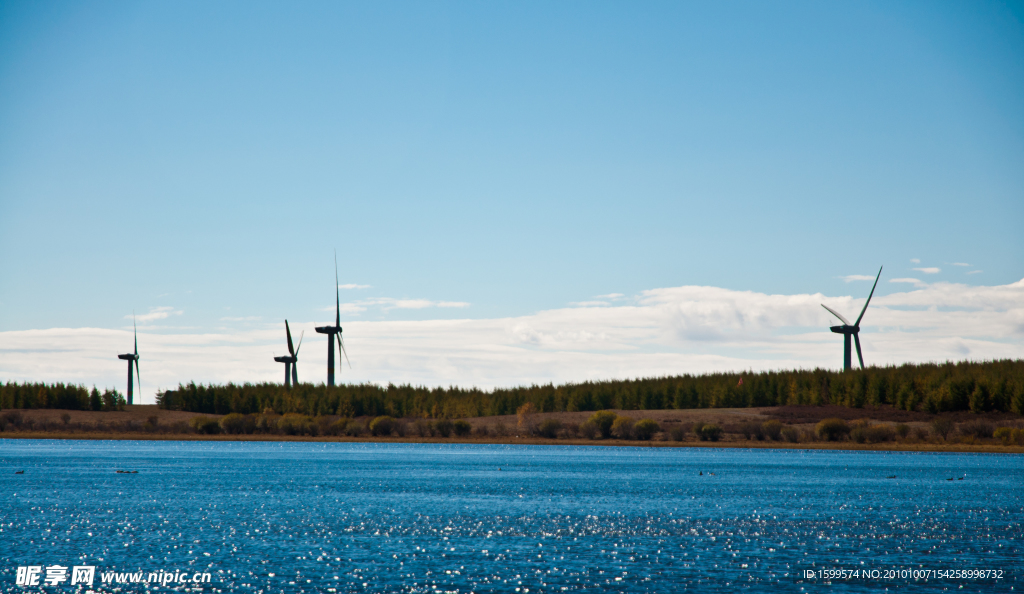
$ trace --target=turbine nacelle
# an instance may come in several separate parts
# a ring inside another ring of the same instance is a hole
[[[840,320],[844,324],[830,327],[831,332],[844,335],[844,371],[851,369],[851,342],[850,337],[852,336],[855,344],[857,353],[861,368],[864,369],[864,364],[861,347],[859,339],[860,323],[863,318],[874,292],[881,274],[882,267],[880,267],[869,296],[856,321],[852,324],[841,314],[825,305],[820,305]]]

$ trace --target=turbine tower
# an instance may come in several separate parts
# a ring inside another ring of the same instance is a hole
[[[274,360],[285,364],[285,379],[284,384],[286,388],[290,388],[293,383],[298,385],[297,372],[297,359],[303,336],[304,330],[300,336],[300,340],[297,348],[293,348],[293,344],[287,319],[285,320],[286,328],[286,333],[289,356],[274,357]]]
[[[133,405],[133,362],[135,366],[136,377],[139,382],[139,387],[141,392],[141,384],[140,375],[138,372],[138,362],[139,358],[137,344],[137,330],[135,326],[134,314],[133,317],[133,329],[135,336],[135,348],[134,353],[121,354],[117,356],[119,359],[128,361],[128,376],[127,399],[127,405]]]
[[[340,292],[338,283],[337,260],[335,252],[336,281],[335,285],[336,289],[336,320],[334,326],[323,326],[315,328],[316,332],[328,335],[328,386],[334,386],[334,365],[335,361],[334,348],[334,341],[336,337],[340,349],[351,370],[351,365],[344,346],[342,336],[342,328],[340,325]]]
[[[882,267],[880,269],[867,300],[855,323],[851,325],[847,319],[834,310],[823,304],[821,306],[834,315],[843,322],[843,325],[835,326],[831,326],[830,330],[834,333],[844,334],[844,371],[851,370],[851,335],[855,341],[857,353],[861,368],[863,369],[864,365],[859,337],[860,323],[864,315],[872,297],[881,273]]]

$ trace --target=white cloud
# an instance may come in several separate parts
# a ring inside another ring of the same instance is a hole
[[[983,272],[982,270],[973,270],[969,271],[965,274],[971,275],[975,274],[979,274]]]
[[[911,263],[918,264],[920,263],[920,259],[916,258],[909,259]]]
[[[875,280],[875,276],[867,275],[848,275],[839,277],[848,283],[855,281],[871,281]]]
[[[918,287],[923,287],[928,285],[918,279],[912,278],[894,278],[889,280],[889,282],[894,283],[904,283],[913,284]]]
[[[158,307],[151,307],[148,313],[142,314],[135,316],[126,315],[124,319],[133,319],[133,318],[139,322],[146,322],[168,318],[172,315],[182,315],[183,311],[174,309],[173,307],[165,306]]]
[[[570,305],[576,307],[606,307],[612,305],[605,301],[582,301],[580,302],[571,302]]]
[[[402,321],[347,321],[344,336],[354,369],[344,368],[341,381],[494,387],[527,384],[752,369],[840,367],[843,341],[826,328],[833,323],[821,302],[854,319],[865,303],[864,297],[813,294],[775,295],[702,286],[685,286],[644,291],[627,305],[600,307],[569,307],[509,318]],[[908,291],[875,296],[863,319],[861,336],[866,362],[877,365],[964,359],[1020,358],[1024,352],[1024,280],[1007,286],[980,287],[951,283],[922,284]],[[280,368],[271,357],[284,351],[282,330],[275,325],[238,331],[139,334],[143,393],[151,401],[154,389],[188,381],[213,382],[279,381]],[[54,328],[0,333],[0,380],[72,381],[123,388],[124,370],[116,355],[132,345],[131,330]],[[293,337],[304,329],[307,334],[299,364],[299,378],[323,381],[326,375],[326,338],[313,332],[314,322],[292,322]]]
[[[371,285],[351,284],[342,284],[337,286],[341,289],[364,289],[371,288]]]
[[[968,267],[971,265],[967,263],[953,262],[955,263],[951,263],[951,265],[964,267]]]
[[[595,299],[603,299],[616,300],[623,299],[624,295],[620,293],[609,293],[611,294],[601,295],[595,296]]]
[[[936,267],[923,267],[921,268],[914,268],[914,270],[921,272],[925,274],[936,274],[942,271],[941,269]]]

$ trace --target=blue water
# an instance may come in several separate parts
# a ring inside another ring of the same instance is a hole
[[[1015,591],[1024,586],[1024,456],[821,451],[454,445],[0,440],[0,591],[40,591],[15,585],[17,566],[95,565],[94,591],[169,591],[153,584],[101,585],[100,572],[209,571],[205,592],[610,592],[852,591],[913,590]],[[806,570],[1002,570],[1002,578],[807,578]],[[66,582],[41,589],[46,592],[77,591]],[[138,474],[114,474],[116,469],[139,470]]]

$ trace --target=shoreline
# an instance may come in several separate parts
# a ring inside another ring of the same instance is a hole
[[[114,433],[32,432],[0,433],[0,445],[5,440],[35,439],[40,440],[127,441],[189,441],[354,443],[435,444],[470,445],[521,445],[662,448],[705,448],[856,451],[1024,454],[1024,446],[1011,445],[944,443],[901,443],[893,442],[866,444],[843,442],[808,442],[800,443],[738,440],[720,441],[642,441],[611,439],[594,440],[584,439],[557,439],[509,437],[499,438],[482,438],[476,437],[454,438],[392,437],[387,438],[326,436],[322,437],[278,435],[230,435]]]

